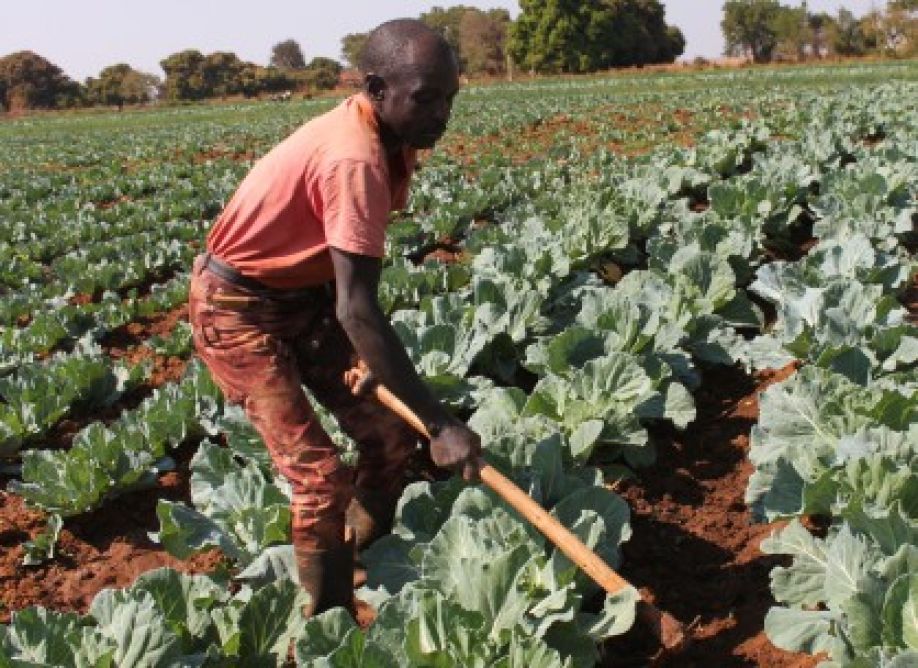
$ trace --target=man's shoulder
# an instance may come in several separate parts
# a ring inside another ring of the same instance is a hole
[[[365,121],[353,96],[344,101],[333,109],[301,126],[288,140],[290,148],[301,155],[307,155],[325,165],[331,165],[341,162],[364,162],[374,165],[380,162],[382,155],[377,134]]]

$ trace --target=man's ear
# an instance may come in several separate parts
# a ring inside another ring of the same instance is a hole
[[[381,76],[372,73],[368,73],[365,78],[364,83],[366,91],[369,97],[375,101],[381,101],[385,98],[386,86],[385,82]]]

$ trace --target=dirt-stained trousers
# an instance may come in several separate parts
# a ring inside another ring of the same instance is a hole
[[[372,399],[355,397],[345,380],[345,374],[357,366],[357,358],[350,341],[334,316],[334,299],[326,294],[298,302],[270,298],[224,280],[203,266],[199,257],[194,267],[190,290],[189,309],[195,349],[230,402],[240,404],[269,449],[275,468],[291,482],[293,491],[291,506],[294,544],[311,550],[338,546],[344,541],[345,511],[353,496],[355,487],[395,493],[401,484],[405,467],[417,445],[417,437],[406,423]],[[317,400],[336,417],[341,429],[358,443],[358,463],[356,472],[341,462],[335,445],[320,424],[301,386],[306,385]]]

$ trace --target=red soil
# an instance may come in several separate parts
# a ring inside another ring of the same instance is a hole
[[[248,163],[252,162],[257,156],[254,151],[239,151],[214,150],[202,153],[193,156],[193,161],[197,164],[224,159],[228,159],[233,162]]]
[[[435,260],[445,264],[451,264],[461,262],[469,257],[462,249],[454,250],[448,247],[439,247],[425,254],[423,261],[425,262]]]
[[[753,380],[738,370],[722,369],[706,372],[704,385],[696,394],[699,417],[682,435],[672,430],[655,435],[659,458],[654,466],[639,471],[639,479],[617,483],[616,490],[627,499],[632,509],[633,536],[625,545],[623,575],[636,585],[658,608],[670,612],[686,624],[697,620],[692,632],[693,644],[686,652],[672,656],[660,655],[660,647],[640,625],[604,647],[604,664],[609,666],[726,667],[755,666],[809,668],[817,663],[812,657],[788,653],[773,647],[763,632],[763,619],[772,602],[767,574],[781,560],[762,554],[757,547],[775,526],[753,523],[742,497],[752,468],[747,456],[749,430],[758,418],[758,394],[769,385],[791,376],[796,368],[792,365],[781,370],[765,373]]]
[[[76,433],[88,424],[100,420],[106,422],[114,420],[125,410],[133,409],[151,394],[153,390],[165,384],[178,381],[183,377],[189,360],[178,357],[158,355],[144,342],[152,336],[166,336],[174,329],[179,321],[187,321],[187,305],[182,305],[172,310],[164,312],[126,324],[107,334],[102,341],[103,348],[108,357],[131,366],[147,362],[152,365],[148,381],[127,393],[111,406],[88,413],[77,411],[61,421],[43,438],[42,447],[49,449],[66,449]]]
[[[27,509],[20,497],[0,491],[0,623],[9,623],[11,611],[39,604],[58,611],[72,611],[85,614],[93,597],[103,588],[120,588],[128,586],[143,572],[161,567],[168,567],[188,573],[210,572],[224,559],[219,552],[211,551],[185,561],[175,559],[150,540],[147,534],[160,528],[154,511],[159,498],[189,503],[188,463],[197,447],[189,445],[176,450],[177,470],[163,475],[155,489],[128,494],[89,514],[65,520],[54,561],[44,565],[29,567],[22,566],[23,544],[46,528],[44,512]],[[7,481],[0,475],[0,484]]]
[[[97,202],[96,205],[100,210],[108,210],[120,204],[131,202],[134,201],[132,197],[125,195],[121,195],[114,199],[102,200]]]
[[[188,320],[188,304],[182,304],[174,309],[136,320],[114,330],[104,337],[102,344],[109,356],[116,360],[123,360],[132,365],[148,360],[152,361],[153,367],[148,385],[152,389],[169,382],[179,380],[185,372],[188,360],[156,354],[144,343],[153,336],[166,337],[174,330],[179,322]]]
[[[90,294],[84,293],[77,293],[68,300],[69,304],[76,306],[82,306],[94,302],[94,296]]]

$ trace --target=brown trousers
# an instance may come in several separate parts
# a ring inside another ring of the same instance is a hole
[[[317,549],[339,545],[344,539],[344,515],[355,487],[392,492],[401,487],[404,471],[418,441],[409,425],[372,399],[354,397],[344,375],[357,366],[357,358],[350,341],[336,320],[332,296],[297,303],[261,296],[224,280],[201,266],[200,257],[195,263],[190,291],[190,319],[195,349],[230,402],[240,404],[266,444],[276,469],[291,482],[293,491],[291,504],[293,537],[296,545]],[[342,464],[336,447],[320,424],[301,387],[306,384],[317,400],[337,418],[340,428],[358,443],[357,472]]]

